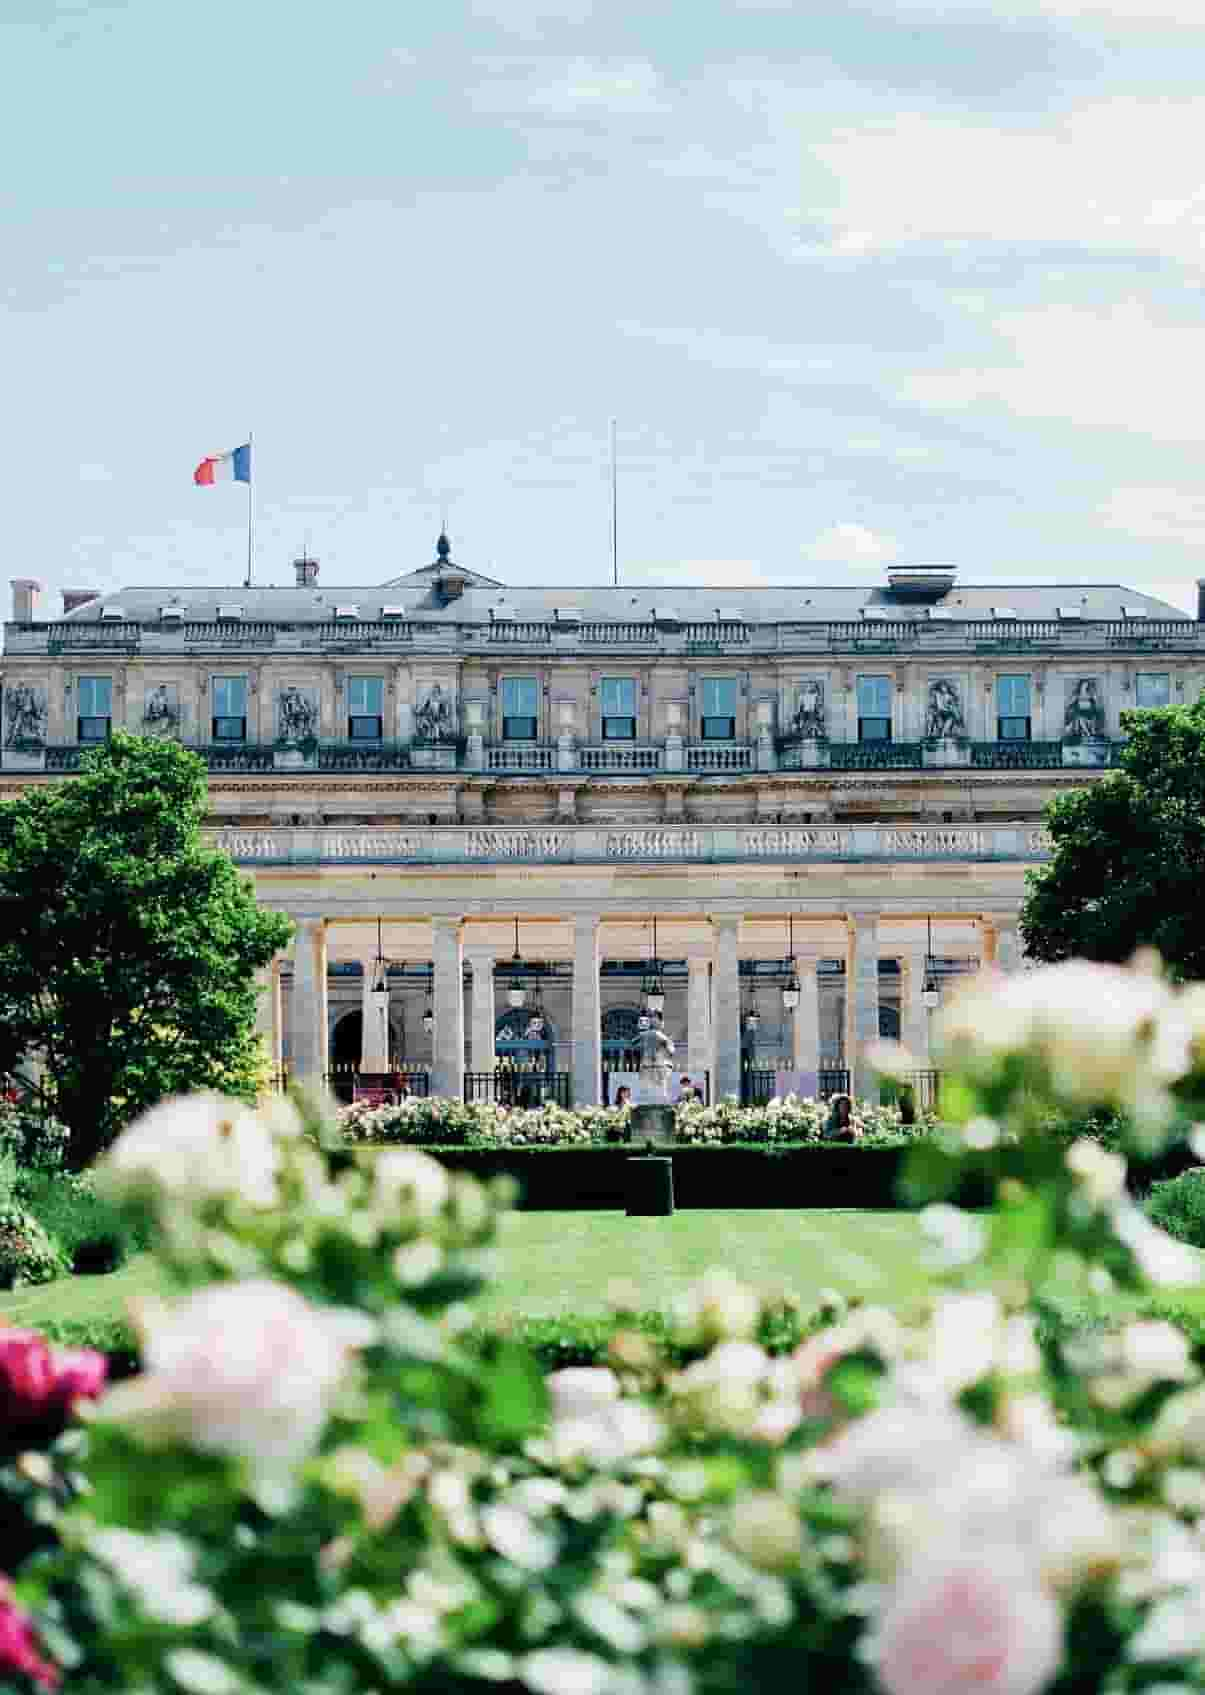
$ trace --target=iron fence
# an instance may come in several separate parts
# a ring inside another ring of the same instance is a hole
[[[466,1072],[464,1079],[464,1098],[466,1102],[485,1102],[510,1108],[537,1108],[549,1102],[567,1109],[571,1099],[571,1077],[569,1072],[526,1072],[501,1069],[488,1072]]]

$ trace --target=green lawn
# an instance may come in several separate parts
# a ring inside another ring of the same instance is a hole
[[[793,1289],[807,1304],[823,1287],[898,1302],[923,1292],[928,1285],[916,1215],[902,1212],[728,1210],[689,1210],[664,1218],[629,1218],[621,1212],[539,1212],[506,1214],[501,1227],[502,1278],[480,1305],[491,1312],[537,1317],[601,1311],[609,1281],[620,1277],[637,1284],[647,1308],[659,1307],[710,1267],[723,1266],[759,1289]],[[142,1254],[114,1275],[69,1279],[0,1296],[0,1322],[36,1327],[49,1321],[70,1322],[121,1319],[129,1297],[154,1292],[157,1282],[151,1257]]]

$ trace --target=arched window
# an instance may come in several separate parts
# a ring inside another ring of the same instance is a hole
[[[879,1012],[879,1034],[881,1038],[898,1041],[900,1037],[900,1014],[897,1008],[891,1005],[880,1003]]]
[[[601,1041],[603,1069],[610,1071],[638,1071],[640,1062],[638,1045],[640,1010],[634,1007],[613,1007],[603,1013],[601,1021]]]
[[[518,1069],[552,1073],[554,1068],[555,1034],[545,1014],[534,1014],[529,1008],[509,1009],[497,1017],[495,1027],[495,1051],[499,1060]]]

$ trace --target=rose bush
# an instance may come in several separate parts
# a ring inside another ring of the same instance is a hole
[[[881,1695],[1159,1695],[1200,1686],[1205,1658],[1205,1371],[1179,1325],[1144,1309],[1154,1290],[1178,1311],[1205,1312],[1202,1256],[1167,1236],[1128,1199],[1124,1155],[1084,1137],[1069,1148],[1047,1129],[1052,1112],[1116,1112],[1134,1150],[1165,1148],[1205,1113],[1205,1083],[1193,993],[1173,993],[1147,965],[1135,974],[1103,966],[975,983],[942,1016],[936,1039],[951,1082],[947,1121],[909,1152],[910,1177],[943,1279],[929,1303],[892,1313],[814,1290],[811,1333],[782,1352],[769,1346],[782,1306],[717,1270],[665,1311],[667,1346],[632,1323],[643,1292],[619,1291],[607,1365],[541,1374],[513,1337],[473,1318],[472,1297],[490,1274],[504,1185],[487,1189],[404,1146],[364,1155],[335,1146],[311,1109],[276,1108],[255,1130],[218,1101],[165,1107],[119,1142],[96,1181],[146,1223],[172,1294],[141,1314],[145,1373],[105,1394],[51,1449],[70,1458],[72,1485],[37,1498],[38,1520],[54,1538],[22,1561],[0,1603],[0,1677],[22,1690],[67,1675],[75,1689],[195,1695],[406,1690],[422,1695],[736,1695],[747,1690],[818,1689]],[[947,1200],[968,1166],[995,1184],[995,1208],[970,1216]],[[193,1157],[216,1133],[229,1148],[220,1167]],[[20,1454],[14,1468],[36,1480],[43,1455]]]

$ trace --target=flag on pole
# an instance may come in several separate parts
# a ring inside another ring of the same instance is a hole
[[[208,457],[199,464],[194,472],[194,484],[208,486],[221,481],[235,481],[251,484],[251,444],[249,442],[221,455]]]

